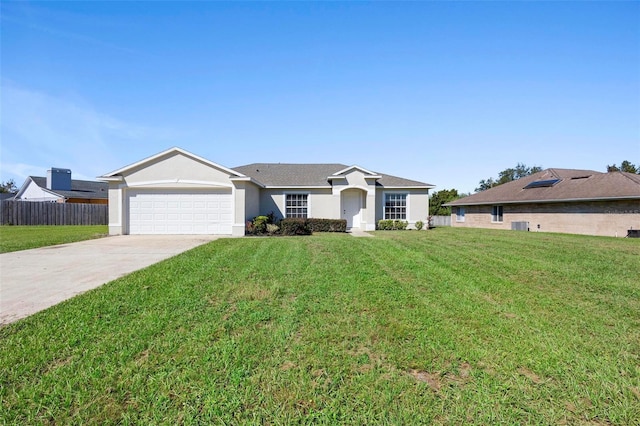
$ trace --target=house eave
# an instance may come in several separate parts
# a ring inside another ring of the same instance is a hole
[[[333,188],[329,185],[315,186],[310,186],[302,185],[298,186],[294,185],[265,185],[264,188],[267,189],[292,189],[296,190],[315,189],[329,189]]]
[[[14,196],[14,199],[18,200],[26,190],[32,181],[35,185],[39,187],[35,182],[31,176],[28,176],[24,183],[23,184]]]
[[[246,176],[240,176],[238,177],[232,177],[231,176],[230,181],[235,182],[249,182],[254,184],[260,187],[261,188],[266,188],[266,186],[265,185],[250,177]]]
[[[478,202],[462,203],[448,203],[442,205],[446,207],[449,206],[453,207],[460,206],[483,205],[495,205],[518,204],[536,204],[551,203],[574,202],[608,201],[640,200],[640,195],[638,196],[630,196],[608,197],[573,198],[553,199],[529,200],[516,200],[518,201],[510,200],[504,201],[498,200]]]
[[[218,188],[232,188],[232,185],[223,182],[209,181],[194,180],[184,179],[166,179],[162,180],[159,180],[136,182],[126,185],[131,188],[144,187],[168,188],[177,185],[190,185],[207,187]]]
[[[330,181],[336,179],[347,179],[347,176],[345,175],[341,175],[339,176],[328,176],[327,179],[328,180]],[[382,178],[382,176],[378,175],[364,175],[363,178],[366,179],[372,179],[376,180]]]
[[[431,189],[435,188],[435,185],[424,185],[420,186],[381,186],[378,188],[385,189],[392,189],[396,190],[409,189]]]

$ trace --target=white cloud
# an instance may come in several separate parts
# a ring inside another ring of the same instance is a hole
[[[12,178],[19,184],[29,175],[45,175],[47,169],[53,166],[71,169],[75,179],[92,179],[117,167],[126,162],[129,157],[122,152],[134,152],[138,155],[136,147],[143,147],[150,142],[161,142],[165,145],[172,145],[171,141],[176,139],[176,133],[168,130],[147,127],[128,122],[98,111],[90,104],[20,87],[9,81],[2,80],[1,114],[0,127],[1,142],[0,181]]]

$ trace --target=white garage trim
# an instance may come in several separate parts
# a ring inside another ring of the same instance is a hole
[[[111,212],[109,215],[109,222],[108,227],[122,227],[123,211],[123,205],[124,201],[123,197],[124,189],[126,186],[121,184],[116,188],[117,194],[118,206],[117,217],[115,218],[112,217]]]
[[[160,180],[137,182],[129,183],[127,186],[131,188],[136,187],[164,187],[167,185],[177,184],[184,185],[197,185],[213,187],[230,188],[234,186],[228,183],[224,183],[209,181],[190,180],[180,179],[171,179],[169,180]]]
[[[128,234],[201,234],[230,235],[232,231],[233,217],[233,202],[232,191],[227,189],[212,190],[208,189],[199,190],[195,189],[131,189],[126,191],[126,205],[128,230]]]

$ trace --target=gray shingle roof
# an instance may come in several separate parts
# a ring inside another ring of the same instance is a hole
[[[266,186],[299,187],[332,187],[328,177],[349,167],[343,164],[300,164],[266,163],[255,163],[236,167],[232,169],[247,176]],[[377,186],[392,187],[431,187],[434,185],[380,173],[376,175],[382,176],[377,181]]]
[[[322,186],[331,187],[327,177],[335,173],[348,167],[342,164],[293,164],[271,163],[255,163],[232,168],[232,169],[252,178],[265,186]]]
[[[391,175],[379,174],[381,177],[377,182],[378,186],[389,187],[436,187],[430,184],[413,180],[403,178]]]
[[[71,179],[71,191],[57,190],[48,190],[67,198],[101,199],[108,199],[108,183],[103,182],[79,180]],[[45,177],[30,176],[30,177],[40,188],[47,189]]]
[[[14,198],[16,194],[14,193],[0,193],[0,201],[5,200],[9,200]]]
[[[510,203],[545,202],[553,202],[604,199],[640,199],[640,176],[629,173],[617,172],[603,173],[591,170],[557,169],[551,168],[517,180],[503,184],[481,192],[460,199],[447,204],[453,206]],[[558,179],[560,180],[553,186],[523,189],[531,182]]]

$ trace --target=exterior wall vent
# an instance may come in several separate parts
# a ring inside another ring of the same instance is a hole
[[[52,167],[51,169],[47,171],[47,189],[52,190],[56,190],[71,191],[71,170],[69,169],[56,168]]]

